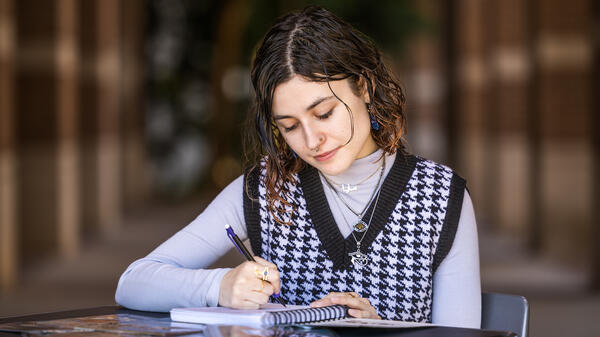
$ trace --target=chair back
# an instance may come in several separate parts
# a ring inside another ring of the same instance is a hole
[[[482,317],[481,328],[488,330],[498,330],[511,331],[518,334],[519,337],[527,337],[529,325],[529,305],[527,299],[523,296],[494,293],[482,293]]]

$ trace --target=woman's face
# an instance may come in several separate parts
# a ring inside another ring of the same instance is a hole
[[[295,153],[306,162],[325,174],[336,175],[346,170],[354,160],[368,155],[375,151],[377,147],[370,133],[370,123],[366,105],[368,101],[368,95],[356,96],[348,79],[328,82],[336,95],[350,107],[354,116],[354,138],[346,145],[351,135],[351,121],[349,113],[344,104],[335,97],[326,82],[318,82],[310,81],[296,74],[292,79],[276,87],[272,107],[273,117],[286,142]]]

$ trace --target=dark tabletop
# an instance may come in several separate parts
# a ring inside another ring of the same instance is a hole
[[[288,327],[273,328],[256,332],[246,330],[242,327],[230,326],[221,326],[216,329],[218,335],[225,337],[254,336],[265,335],[281,337],[287,336],[302,337],[322,336],[333,337],[390,337],[394,336],[415,337],[511,337],[516,335],[509,332],[446,327],[417,328],[401,329],[361,328],[343,328],[327,329],[319,328],[308,330]],[[115,314],[126,314],[143,316],[149,318],[165,319],[169,317],[169,313],[156,313],[131,310],[118,306],[105,306],[100,307],[67,311],[36,314],[30,315],[0,318],[0,324],[30,321],[45,321],[59,319]],[[16,336],[19,334],[0,332],[0,336]],[[205,335],[214,335],[207,331]]]

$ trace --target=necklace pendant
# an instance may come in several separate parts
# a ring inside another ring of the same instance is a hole
[[[354,191],[357,191],[357,185],[349,184],[341,184],[342,191],[347,194],[348,194]]]
[[[354,231],[361,233],[366,231],[368,228],[369,227],[367,223],[365,223],[361,218],[353,227]]]
[[[369,261],[369,259],[367,255],[360,252],[360,248],[358,248],[356,252],[350,253],[348,254],[350,255],[352,264],[357,268],[361,268],[367,265]]]

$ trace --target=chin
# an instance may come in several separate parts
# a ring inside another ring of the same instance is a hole
[[[331,176],[335,176],[347,170],[351,163],[348,163],[347,165],[339,163],[322,163],[317,161],[313,161],[312,166],[313,166],[321,172],[327,175]]]

